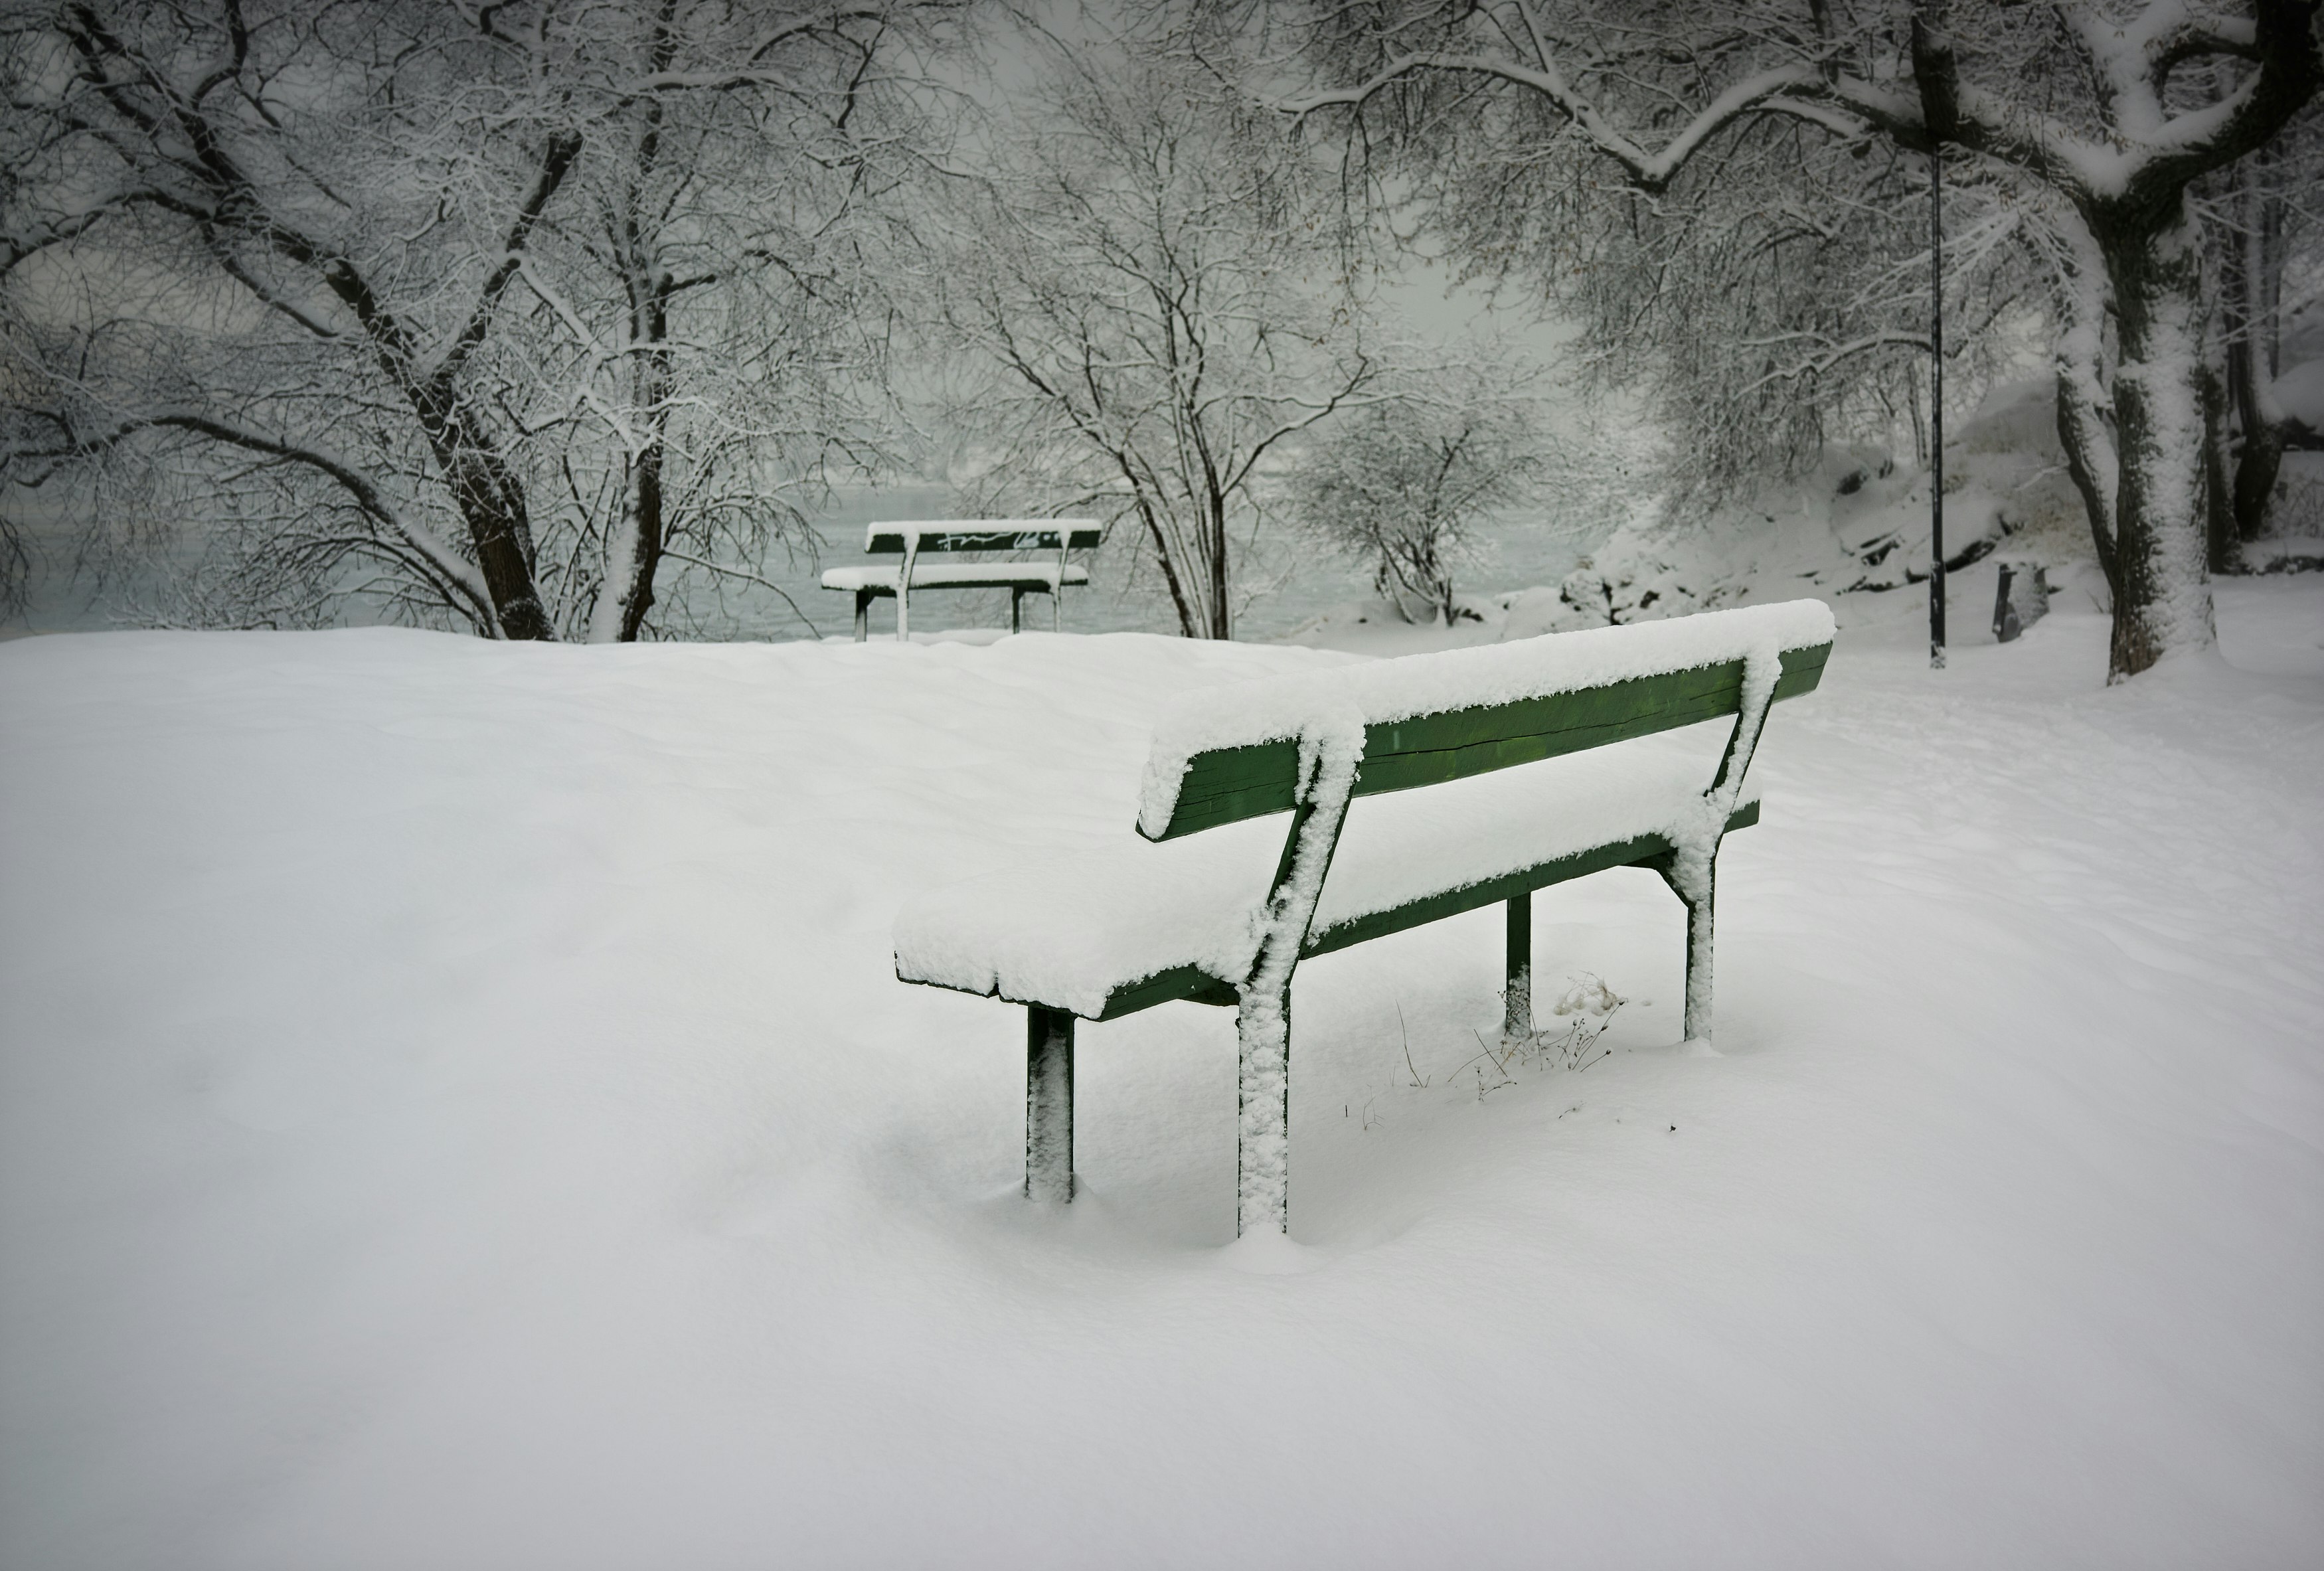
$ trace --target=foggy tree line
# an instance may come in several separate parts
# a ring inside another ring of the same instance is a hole
[[[798,543],[825,487],[945,460],[968,505],[1110,515],[1187,635],[1228,636],[1241,608],[1240,554],[1261,528],[1302,529],[1362,559],[1403,610],[1447,616],[1464,530],[1539,485],[1548,456],[1532,374],[1480,346],[1431,344],[1397,325],[1382,295],[1415,244],[1582,325],[1563,373],[1589,389],[1644,391],[1669,440],[1669,505],[1694,509],[1763,474],[1805,467],[1827,440],[1924,431],[1931,159],[1946,180],[1949,348],[1972,386],[2026,337],[2051,346],[2060,433],[2114,597],[2116,676],[2211,638],[2207,577],[2264,527],[2282,452],[2319,439],[2272,402],[2282,323],[2315,280],[2319,43],[2314,0],[2025,5],[2005,0],[1204,0],[1030,16],[969,0],[264,3],[8,0],[1,41],[12,109],[0,144],[2,585],[23,592],[28,505],[80,516],[88,564],[179,554],[172,617],[207,624],[307,625],[361,613],[505,637],[637,638],[725,630],[724,592],[765,582],[769,554]]]
[[[924,68],[964,9],[955,0],[794,5],[625,0],[575,4],[92,4],[14,7],[5,38],[11,97],[7,330],[10,479],[22,488],[81,486],[104,544],[128,548],[174,515],[202,520],[218,550],[188,584],[184,614],[199,622],[300,624],[329,618],[355,597],[402,619],[511,638],[637,638],[659,604],[664,632],[689,625],[688,578],[750,571],[833,465],[870,466],[891,438],[880,394],[890,330],[874,275],[893,195],[939,147],[942,91]]]

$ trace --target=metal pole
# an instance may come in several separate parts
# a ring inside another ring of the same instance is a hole
[[[1943,544],[1943,355],[1941,172],[1941,144],[1932,135],[1930,153],[1932,261],[1931,530],[1930,605],[1931,669],[1945,668],[1945,562]]]
[[[1074,1017],[1069,1012],[1036,1004],[1028,1006],[1028,1083],[1026,1128],[1026,1173],[1024,1193],[1030,1199],[1059,1203],[1071,1202],[1075,1186],[1073,1164]]]

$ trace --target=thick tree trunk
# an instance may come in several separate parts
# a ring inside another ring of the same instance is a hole
[[[608,546],[603,580],[592,613],[588,640],[593,642],[636,642],[646,615],[655,602],[654,584],[660,561],[664,509],[661,480],[663,445],[657,440],[632,461],[625,504]]]
[[[437,416],[421,399],[415,399],[425,431],[446,476],[455,503],[468,530],[503,637],[513,640],[552,640],[555,636],[536,587],[533,538],[522,485],[488,439],[474,430],[465,411],[455,406]]]
[[[2113,387],[2118,481],[2113,532],[2116,575],[2108,681],[2118,681],[2146,670],[2168,653],[2209,647],[2215,637],[2206,548],[2203,327],[2205,312],[2200,236],[2184,199],[2159,228],[2095,223],[2117,311],[2121,348]]]

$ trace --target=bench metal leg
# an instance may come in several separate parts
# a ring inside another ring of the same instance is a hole
[[[1712,1030],[1713,912],[1715,887],[1715,851],[1702,862],[1698,878],[1682,878],[1673,857],[1658,858],[1655,868],[1687,907],[1688,919],[1683,1039],[1690,1042],[1710,1042]]]
[[[1238,1012],[1238,1235],[1259,1227],[1287,1234],[1288,1103],[1289,976],[1286,972],[1280,988],[1244,991]]]
[[[1010,630],[1012,634],[1021,632],[1021,601],[1024,591],[1019,587],[1012,587],[1010,592]]]
[[[1067,1203],[1074,1196],[1073,1143],[1074,1018],[1071,1013],[1030,1004],[1028,1009],[1028,1065],[1025,1196],[1035,1200]]]
[[[1532,1006],[1532,947],[1531,891],[1511,898],[1507,903],[1505,961],[1505,1018],[1502,1035],[1504,1045],[1530,1038],[1534,1031]]]
[[[868,641],[868,610],[872,596],[866,592],[859,590],[854,596],[853,634],[854,642],[862,642]]]

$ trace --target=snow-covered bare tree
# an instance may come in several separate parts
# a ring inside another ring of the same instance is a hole
[[[226,541],[223,571],[195,578],[204,619],[317,622],[363,598],[375,613],[514,638],[639,636],[659,599],[669,630],[689,625],[684,576],[755,578],[758,555],[798,516],[782,496],[869,444],[873,427],[851,397],[881,348],[865,214],[908,154],[918,78],[899,66],[963,0],[586,0],[477,5],[449,0],[315,6],[276,0],[82,0],[9,9],[5,55],[17,158],[5,191],[7,479],[15,485],[99,484],[106,524],[178,510]]]
[[[1748,0],[1708,9],[1668,0],[1382,0],[1368,5],[1265,8],[1264,27],[1292,30],[1315,87],[1289,100],[1296,110],[1347,113],[1370,144],[1443,150],[1449,139],[1555,173],[1593,233],[1640,224],[1720,181],[1771,208],[1801,192],[1769,138],[1799,150],[1791,167],[1823,174],[1834,152],[1865,159],[1940,149],[2038,217],[2058,282],[2055,342],[2061,430],[2115,597],[2109,675],[2117,679],[2213,637],[2205,557],[2205,326],[2209,297],[2194,199],[2196,182],[2270,143],[2312,100],[2324,71],[2316,0],[2258,0],[2213,12],[2174,0],[2084,0],[2038,7],[1996,0]],[[1571,254],[1526,248],[1527,229],[1461,216],[1481,264],[1544,278]],[[1804,219],[1834,222],[1810,201]]]
[[[991,369],[958,404],[996,504],[1065,511],[1096,509],[1130,523],[1149,550],[1185,636],[1229,638],[1235,619],[1234,559],[1261,512],[1266,464],[1299,433],[1374,394],[1384,368],[1328,208],[1281,118],[1229,91],[1185,56],[1138,40],[1102,50],[1048,45],[1042,84],[1015,96],[1023,111],[997,132],[991,175],[962,193],[929,271],[934,311],[956,344]]]
[[[2319,252],[2324,245],[2324,120],[2311,114],[2278,142],[2222,173],[2209,209],[2217,238],[2225,411],[2233,429],[2229,488],[2232,533],[2237,541],[2249,541],[2264,534],[2286,449],[2324,449],[2324,432],[2281,405],[2273,385],[2282,370],[2282,337],[2286,315],[2303,302],[2285,298],[2285,278],[2318,270]]]
[[[1544,430],[1531,399],[1509,378],[1474,373],[1464,378],[1441,377],[1439,388],[1369,404],[1333,421],[1312,442],[1286,479],[1287,510],[1294,520],[1329,546],[1372,568],[1376,590],[1408,622],[1416,611],[1450,625],[1457,616],[1452,573],[1472,556],[1475,529],[1490,515],[1522,500],[1546,464]]]

